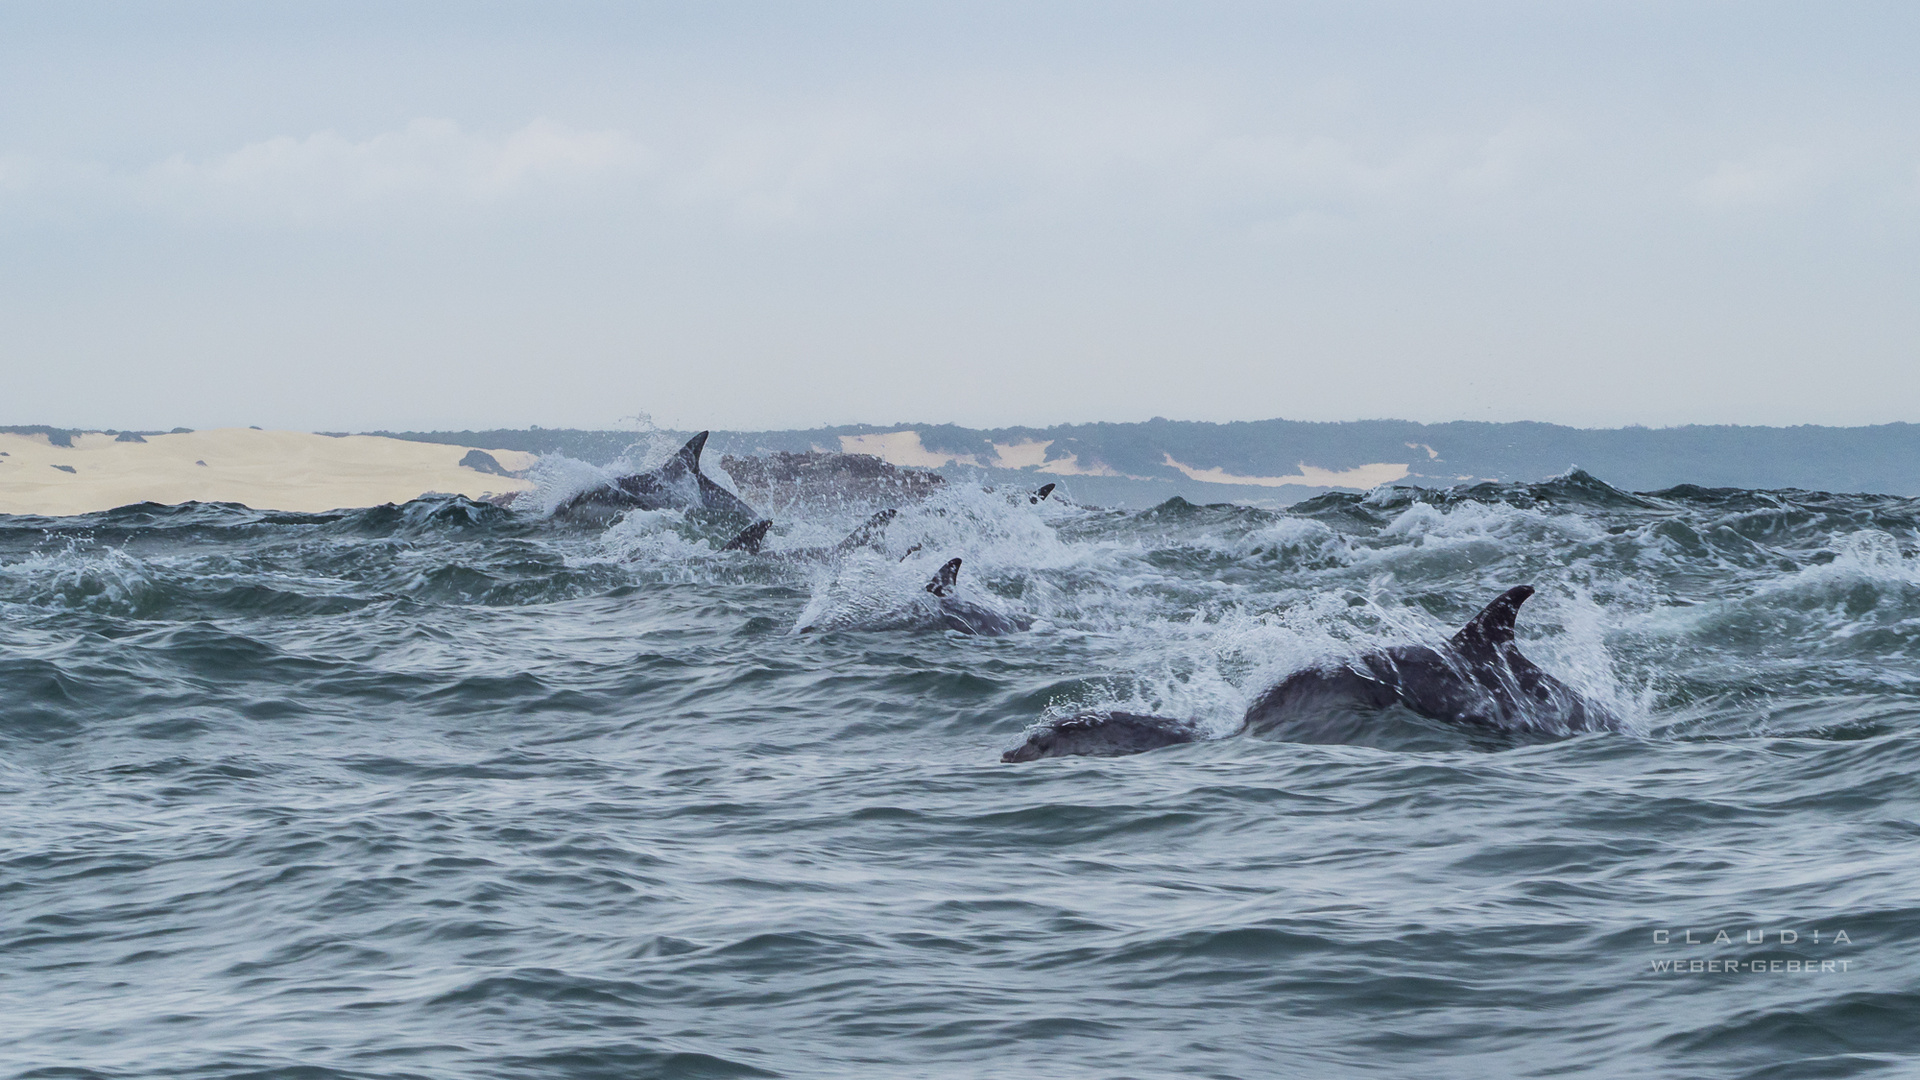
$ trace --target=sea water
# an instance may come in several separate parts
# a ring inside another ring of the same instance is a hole
[[[602,530],[451,498],[310,516],[219,505],[141,506],[71,518],[0,517],[0,1074],[18,1077],[721,1077],[1826,1076],[1912,1074],[1920,1055],[1920,502],[1893,497],[1688,489],[1634,496],[1577,472],[1547,483],[1322,497],[1284,512],[1179,503],[1122,512],[959,483],[897,515],[881,544],[829,563],[720,552],[727,530],[694,514],[637,512]],[[1347,745],[1298,745],[1234,734],[1247,701],[1294,669],[1384,645],[1441,639],[1514,584],[1540,589],[1519,616],[1520,647],[1543,668],[1626,720],[1627,731],[1526,743],[1430,725]],[[1030,723],[1098,706],[1196,718],[1219,738],[1124,758],[999,762]],[[972,639],[926,623],[924,581],[959,556],[963,594],[1036,620],[1027,633]],[[780,523],[773,550],[831,544],[869,508],[842,506]]]

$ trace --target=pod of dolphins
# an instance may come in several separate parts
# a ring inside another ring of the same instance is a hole
[[[1394,705],[1439,723],[1545,738],[1621,729],[1621,720],[1542,670],[1518,651],[1513,628],[1521,606],[1535,591],[1523,584],[1503,592],[1442,646],[1402,645],[1349,658],[1329,658],[1289,676],[1257,697],[1246,711],[1236,732],[1294,742],[1343,742],[1343,726]],[[881,510],[832,547],[767,551],[764,543],[773,524],[700,470],[700,457],[709,433],[701,432],[665,463],[648,472],[617,478],[579,494],[555,510],[555,517],[603,525],[629,510],[684,509],[726,522],[749,522],[722,550],[757,556],[825,562],[863,548],[876,549],[896,510]],[[1068,756],[1117,757],[1212,738],[1195,720],[1096,709],[1042,722],[1029,729],[1021,743],[1001,756],[1006,763]],[[991,636],[1027,631],[1033,620],[956,595],[962,559],[952,558],[925,584],[935,624],[965,634]],[[1049,498],[1055,485],[1048,484],[1028,495],[1031,504]]]

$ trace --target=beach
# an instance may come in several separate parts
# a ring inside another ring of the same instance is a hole
[[[259,509],[309,512],[403,502],[431,492],[478,497],[533,488],[525,479],[487,473],[459,464],[475,448],[360,435],[332,436],[303,432],[229,428],[138,436],[93,432],[72,434],[69,446],[56,445],[47,435],[0,433],[0,513],[60,516],[93,512],[136,503],[232,502]],[[504,471],[523,472],[536,460],[534,455],[506,450],[485,450]]]

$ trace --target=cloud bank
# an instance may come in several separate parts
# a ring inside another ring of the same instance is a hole
[[[526,424],[598,426],[640,409],[683,427],[787,428],[839,422],[950,421],[986,426],[1150,417],[1536,419],[1575,424],[1920,420],[1920,77],[1903,48],[1920,16],[1902,5],[1560,5],[1339,3],[912,7],[841,2],[735,12],[700,5],[422,6],[299,13],[212,0],[204,7],[102,25],[32,1],[0,12],[0,95],[49,104],[0,116],[0,348],[13,371],[9,421],[153,427],[256,423],[326,428]]]

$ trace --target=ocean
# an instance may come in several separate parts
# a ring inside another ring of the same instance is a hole
[[[822,561],[718,551],[729,531],[695,513],[639,512],[595,528],[447,497],[321,515],[152,504],[69,518],[0,517],[0,1075],[24,1078],[1034,1077],[1829,1077],[1920,1073],[1920,501],[1899,497],[1687,488],[1632,495],[1578,471],[1544,483],[1328,495],[1282,511],[1184,503],[1118,511],[958,482],[895,517],[877,544]],[[1247,702],[1293,670],[1386,644],[1442,640],[1506,587],[1538,588],[1519,616],[1519,644],[1537,664],[1624,720],[1626,730],[1541,742],[1384,714],[1365,738],[1309,746],[1234,733]],[[1091,707],[1195,718],[1216,738],[1127,757],[1000,762],[1030,724]],[[971,637],[930,623],[924,581],[957,556],[963,596],[1033,621],[1024,633]],[[793,514],[775,528],[773,551],[833,544],[872,508],[846,503]]]

